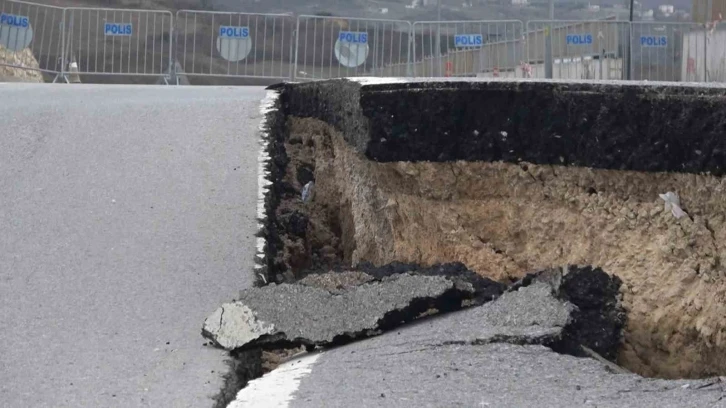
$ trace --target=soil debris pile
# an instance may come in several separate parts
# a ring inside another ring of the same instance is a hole
[[[39,70],[39,66],[38,62],[30,49],[25,49],[21,51],[17,52],[8,49],[0,44],[0,62],[12,66],[0,65],[0,81],[5,80],[13,80],[23,82],[43,82],[43,78],[42,74]]]

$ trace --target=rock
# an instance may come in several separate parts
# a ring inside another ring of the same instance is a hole
[[[342,294],[335,294],[322,288],[297,284],[272,285],[242,291],[238,301],[225,304],[206,319],[203,329],[203,335],[222,347],[229,350],[250,346],[265,344],[319,346],[337,344],[368,335],[405,323],[431,308],[446,309],[450,303],[461,304],[461,299],[473,296],[473,288],[464,288],[443,276],[416,276],[409,274],[401,274],[351,288]]]
[[[610,276],[601,269],[588,266],[580,267],[571,266],[563,277],[559,292],[559,297],[574,304],[577,308],[573,315],[573,322],[567,329],[566,339],[573,345],[581,345],[586,346],[610,361],[615,361],[618,349],[622,339],[622,331],[626,322],[626,315],[619,298],[619,293],[622,282],[617,276]]]
[[[302,139],[300,135],[291,135],[288,141],[291,144],[300,144],[302,143]]]
[[[255,317],[255,313],[247,306],[242,303],[237,302],[226,304],[219,308],[205,321],[203,332],[213,334],[214,337],[205,336],[228,349],[234,349],[239,348],[265,334],[270,334],[274,332],[274,326],[268,323],[261,321]]]
[[[296,177],[298,182],[303,186],[312,181],[314,181],[314,173],[313,168],[309,165],[302,165],[298,167]]]
[[[297,210],[279,216],[279,223],[283,230],[288,232],[292,235],[301,238],[305,237],[309,220],[308,216]]]
[[[576,306],[572,313],[572,317],[566,328],[561,342],[555,346],[557,351],[578,356],[587,356],[588,354],[581,346],[587,347],[610,361],[614,361],[621,342],[622,332],[626,321],[625,312],[620,302],[619,290],[623,282],[616,276],[610,276],[600,268],[594,268],[590,266],[574,266],[570,265],[563,268],[549,269],[529,274],[512,286],[513,290],[539,282],[546,282],[553,290],[557,298],[566,301]]]
[[[39,67],[38,62],[30,49],[25,49],[19,52],[14,52],[5,48],[0,44],[0,62],[7,64],[14,65],[13,67],[7,66],[0,66],[0,83],[3,80],[15,80],[23,82],[43,82],[43,75],[38,71]],[[19,68],[19,67],[26,67],[29,69]]]

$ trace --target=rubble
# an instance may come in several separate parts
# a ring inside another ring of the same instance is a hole
[[[609,361],[615,361],[622,339],[623,329],[626,323],[625,311],[621,303],[620,288],[623,282],[616,276],[611,276],[598,267],[569,265],[561,268],[551,268],[529,274],[511,286],[511,290],[517,290],[522,287],[538,282],[544,282],[552,287],[557,298],[571,303],[575,308],[572,312],[572,316],[559,343],[553,346],[557,351],[582,357],[590,356],[594,353]]]
[[[430,319],[407,329],[407,348],[411,343],[433,345],[479,345],[491,343],[531,344],[552,345],[562,339],[565,328],[572,320],[572,313],[577,308],[568,302],[556,298],[552,286],[542,282],[536,282],[529,286],[520,288],[516,291],[506,293],[496,300],[482,306],[469,308],[455,313]]]
[[[22,51],[16,52],[6,48],[0,43],[0,62],[8,65],[0,65],[0,81],[36,82],[43,83],[43,78],[38,62],[30,49],[23,49]]]
[[[409,274],[401,274],[356,286],[340,295],[321,288],[306,285],[292,284],[271,285],[242,291],[239,300],[222,305],[204,322],[203,335],[221,347],[231,350],[239,348],[266,345],[287,345],[292,344],[310,346],[332,345],[373,334],[413,319],[431,308],[447,308],[449,303],[461,304],[461,299],[473,296],[474,288],[470,285],[462,285],[440,276],[416,276]]]
[[[423,267],[413,263],[394,262],[378,267],[368,263],[362,263],[356,267],[365,273],[378,279],[388,276],[404,273],[408,273],[425,276],[444,276],[458,284],[463,285],[471,285],[474,289],[474,294],[473,298],[468,300],[467,305],[479,305],[494,299],[500,295],[507,286],[486,277],[483,277],[470,270],[462,263],[456,262],[441,264],[436,264],[429,267]]]
[[[239,300],[223,305],[205,321],[203,334],[217,345],[230,350],[254,347],[325,346],[344,343],[357,338],[379,334],[413,320],[434,308],[437,312],[461,309],[463,301],[480,296],[482,291],[495,292],[499,287],[495,283],[477,292],[473,284],[461,279],[467,269],[458,269],[460,276],[452,275],[451,267],[419,268],[414,265],[396,264],[378,268],[367,266],[368,273],[356,271],[310,275],[296,284],[275,284],[243,291]],[[618,347],[624,320],[618,297],[619,281],[597,268],[573,267],[539,272],[514,285],[509,292],[492,294],[491,298],[498,298],[481,306],[468,308],[446,318],[433,318],[409,330],[409,335],[415,339],[417,330],[421,339],[442,344],[481,344],[493,342],[547,345],[563,353],[582,355],[595,352],[612,360]]]

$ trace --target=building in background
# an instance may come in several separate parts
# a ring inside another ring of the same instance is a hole
[[[726,0],[692,0],[692,16],[694,22],[703,23],[712,22],[719,19],[719,15],[726,16]]]
[[[666,17],[671,15],[674,13],[675,9],[673,5],[669,5],[663,4],[665,5],[659,5],[658,8],[659,12]]]

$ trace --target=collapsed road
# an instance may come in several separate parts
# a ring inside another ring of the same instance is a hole
[[[230,407],[235,408],[255,406],[322,407],[350,406],[363,407],[418,407],[422,406],[501,407],[625,407],[694,407],[717,406],[726,392],[726,385],[718,379],[690,380],[654,380],[623,372],[616,366],[593,359],[560,354],[566,337],[582,335],[573,327],[589,321],[580,321],[572,314],[579,308],[563,298],[585,294],[573,288],[586,288],[588,293],[599,292],[596,286],[604,272],[572,268],[558,286],[553,279],[533,280],[526,286],[521,285],[490,303],[451,314],[426,318],[370,339],[295,358],[243,389]],[[289,389],[290,376],[296,387]],[[616,290],[604,296],[616,296]],[[311,324],[302,320],[300,327]],[[607,328],[589,326],[590,330]]]
[[[611,82],[383,80],[358,79],[274,86],[279,95],[267,117],[265,204],[256,273],[263,288],[243,291],[237,301],[223,306],[205,321],[204,334],[239,358],[235,385],[243,387],[232,406],[263,406],[283,399],[283,406],[533,406],[723,406],[724,340],[725,272],[720,260],[726,233],[722,190],[726,87]],[[598,277],[581,298],[561,288],[576,270]],[[499,285],[502,293],[479,297],[472,275]],[[394,286],[406,279],[447,284],[419,292]],[[571,264],[559,278],[527,275],[535,270],[555,270]],[[378,292],[385,294],[365,317],[366,299]],[[452,281],[448,265],[462,275]],[[310,351],[285,362],[286,356],[306,350]]]

